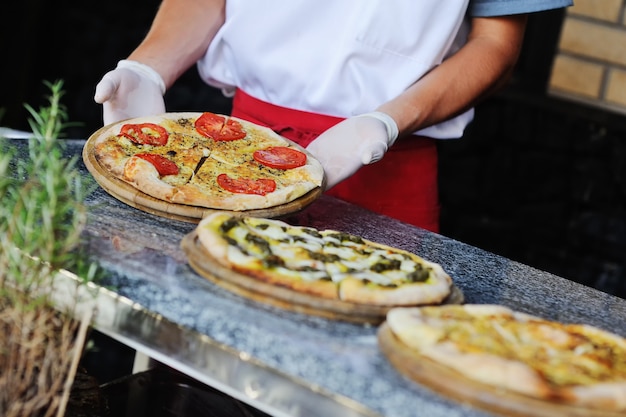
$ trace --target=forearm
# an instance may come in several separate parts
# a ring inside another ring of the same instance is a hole
[[[224,0],[163,0],[151,27],[146,37],[136,49],[129,55],[128,59],[138,61],[150,66],[160,74],[168,88],[189,68],[203,56],[215,34],[223,23],[224,19]]]
[[[377,109],[390,115],[397,122],[401,136],[411,133],[446,120],[470,108],[487,95],[499,87],[508,79],[517,60],[521,48],[526,20],[526,16],[512,16],[500,18],[475,18],[472,23],[472,28],[466,45],[410,87],[398,97],[382,105]]]

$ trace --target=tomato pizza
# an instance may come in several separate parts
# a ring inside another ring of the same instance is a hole
[[[105,127],[90,138],[95,160],[111,176],[150,196],[165,202],[221,210],[244,211],[278,206],[295,200],[312,190],[323,186],[324,172],[319,162],[302,148],[267,128],[236,118],[207,112],[201,113],[173,113],[127,120]]]

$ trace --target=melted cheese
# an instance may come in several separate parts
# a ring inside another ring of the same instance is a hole
[[[524,363],[532,367],[551,385],[561,387],[592,384],[601,382],[626,381],[626,341],[600,331],[588,331],[583,326],[563,324],[536,318],[528,319],[509,314],[485,315],[474,315],[447,317],[434,309],[424,310],[430,326],[442,330],[438,342],[442,343],[450,341],[463,352],[487,353]]]
[[[347,277],[360,279],[367,282],[384,286],[395,286],[412,281],[411,274],[424,269],[419,261],[406,254],[375,247],[354,236],[332,232],[321,234],[314,229],[294,226],[281,222],[258,218],[245,218],[227,232],[227,236],[231,239],[230,245],[246,255],[231,256],[230,261],[249,263],[252,256],[260,260],[260,264],[290,276],[297,276],[304,280],[331,279],[337,284]]]

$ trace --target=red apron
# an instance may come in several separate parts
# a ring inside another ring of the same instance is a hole
[[[380,161],[363,167],[355,174],[326,192],[328,194],[379,213],[434,232],[439,232],[439,211],[437,169],[437,151],[435,139],[413,136],[397,141]],[[232,115],[270,128],[279,134],[305,147],[321,133],[344,119],[276,106],[250,96],[238,89],[234,97]]]

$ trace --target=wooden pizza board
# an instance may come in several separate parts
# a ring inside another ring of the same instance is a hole
[[[204,248],[198,238],[195,230],[185,236],[181,242],[181,248],[186,253],[190,266],[200,275],[212,282],[242,297],[295,312],[323,317],[329,319],[360,323],[378,324],[384,321],[387,313],[392,306],[382,306],[362,304],[322,298],[297,292],[287,288],[274,286],[236,272],[218,263]],[[465,299],[459,287],[453,286],[451,294],[444,300],[444,304],[462,304]]]
[[[168,202],[151,196],[139,190],[133,186],[111,175],[97,160],[94,153],[94,144],[97,138],[111,126],[107,125],[92,134],[85,144],[82,155],[86,167],[100,186],[112,196],[130,206],[146,212],[166,218],[194,223],[198,223],[202,218],[217,211],[230,213],[235,216],[245,216],[269,218],[273,218],[298,212],[314,202],[323,192],[323,187],[316,187],[304,195],[290,202],[268,208],[237,211],[222,210]],[[298,145],[290,141],[295,147],[309,153]]]
[[[453,400],[506,416],[521,417],[611,417],[625,416],[623,412],[617,412],[605,411],[540,400],[501,388],[498,388],[472,380],[449,368],[428,358],[423,357],[403,343],[394,335],[388,323],[384,322],[379,328],[377,333],[379,346],[382,352],[397,371],[411,380],[426,386],[438,393]]]

